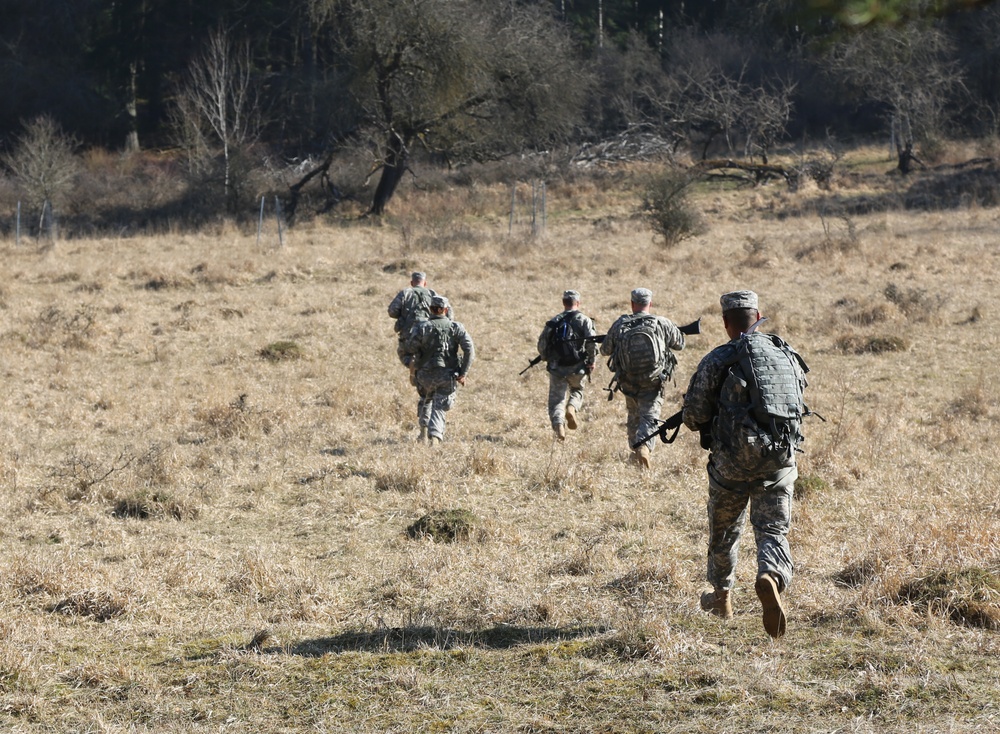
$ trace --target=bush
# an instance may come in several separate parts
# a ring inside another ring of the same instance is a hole
[[[650,178],[644,190],[643,210],[647,215],[655,233],[663,237],[665,246],[671,247],[686,239],[703,233],[708,229],[702,216],[688,201],[689,187],[696,181],[696,177],[683,169],[667,168],[661,173]]]

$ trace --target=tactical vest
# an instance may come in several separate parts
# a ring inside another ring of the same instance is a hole
[[[755,333],[741,335],[734,347],[733,355],[729,363],[729,372],[720,391],[718,416],[713,425],[713,440],[734,456],[748,473],[763,475],[794,464],[794,455],[803,440],[802,419],[809,411],[802,400],[808,368],[800,356],[780,338],[772,334]]]
[[[421,351],[422,351],[421,367],[445,368],[456,371],[460,366],[457,353],[458,349],[457,341],[452,338],[453,321],[445,317],[428,319],[422,327]]]

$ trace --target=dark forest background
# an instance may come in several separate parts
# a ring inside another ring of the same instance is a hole
[[[291,216],[303,215],[302,197],[312,190],[311,211],[328,210],[344,199],[363,196],[368,214],[384,213],[404,175],[418,160],[451,168],[533,152],[574,151],[627,137],[636,148],[696,159],[721,154],[762,163],[787,143],[881,137],[898,153],[901,169],[945,139],[997,137],[1000,118],[1000,5],[988,2],[886,2],[762,0],[521,0],[1,0],[0,5],[0,150],[3,166],[0,206],[23,200],[36,214],[52,210],[80,214],[82,185],[91,202],[130,179],[134,197],[88,217],[95,228],[176,206],[194,212],[193,201],[233,214],[253,212],[252,203],[265,193],[281,193]]]

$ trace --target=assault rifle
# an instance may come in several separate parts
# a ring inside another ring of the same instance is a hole
[[[542,356],[538,354],[534,359],[530,360],[528,366],[519,373],[519,377],[543,360]]]
[[[672,443],[676,438],[682,423],[683,409],[664,420],[655,419],[655,422],[659,424],[658,428],[652,431],[647,435],[636,439],[631,445],[632,450],[637,449],[651,439],[658,435],[663,443]],[[674,431],[668,438],[667,434],[670,431]]]
[[[678,327],[679,331],[686,335],[697,335],[701,333],[700,325],[701,317],[695,321],[685,325]],[[608,334],[602,334],[593,336],[579,337],[568,339],[569,342],[581,342],[586,343],[593,342],[601,345],[605,340]]]

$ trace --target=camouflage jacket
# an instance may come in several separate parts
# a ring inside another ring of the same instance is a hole
[[[468,372],[475,355],[474,345],[470,336],[461,323],[453,321],[443,314],[415,324],[408,337],[406,344],[406,352],[415,357],[418,369],[448,369],[456,376],[465,376]]]
[[[720,411],[723,404],[736,405],[750,405],[750,393],[738,384],[732,385],[732,391],[723,398],[721,390],[726,389],[727,379],[734,364],[738,340],[733,340],[715,348],[702,359],[691,379],[684,397],[683,423],[693,431],[710,431],[711,439],[708,471],[718,479],[734,483],[766,481],[773,480],[795,464],[794,452],[790,452],[785,464],[761,476],[748,468],[758,463],[758,458],[748,454],[754,449],[721,435],[720,426],[729,425],[728,421],[720,419]]]
[[[538,353],[547,361],[547,370],[557,375],[566,376],[573,374],[582,374],[587,366],[594,364],[597,350],[596,342],[591,341],[581,345],[584,359],[575,365],[560,365],[555,355],[548,354],[549,348],[549,340],[553,322],[558,319],[570,320],[577,337],[592,337],[597,335],[592,320],[581,312],[577,310],[568,310],[557,315],[547,323],[539,337],[537,345]]]

